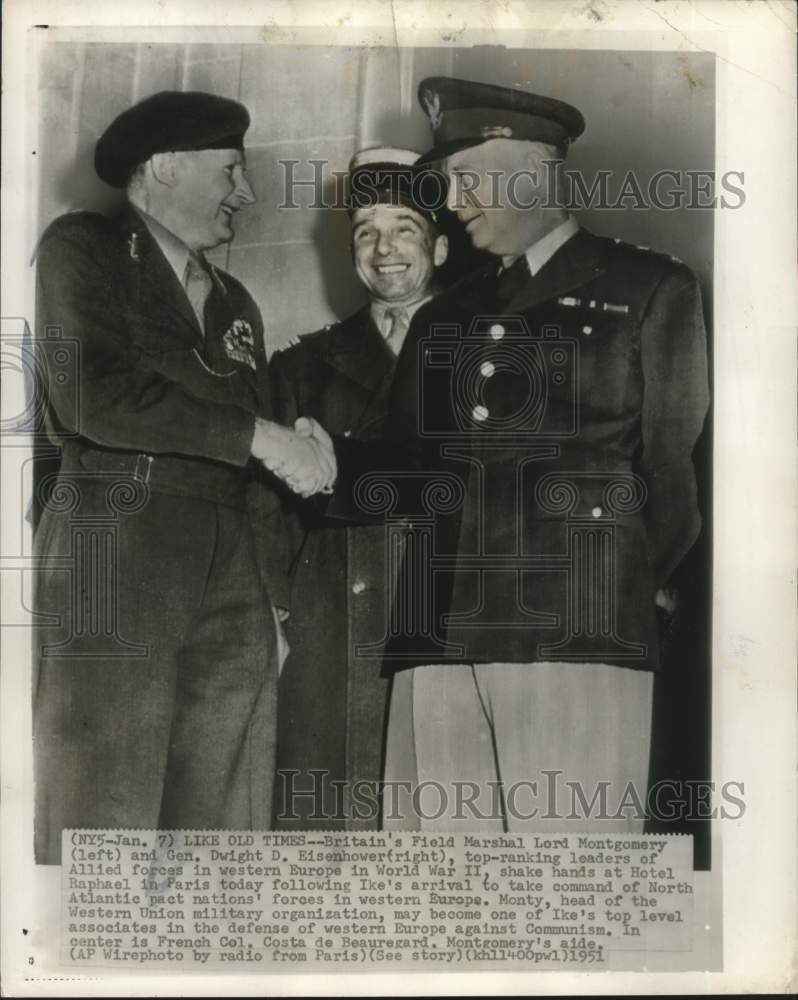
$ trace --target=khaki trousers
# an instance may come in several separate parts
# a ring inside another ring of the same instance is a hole
[[[464,831],[541,831],[642,832],[650,752],[653,674],[606,664],[543,662],[421,666],[399,672],[394,678],[387,736],[383,828]]]

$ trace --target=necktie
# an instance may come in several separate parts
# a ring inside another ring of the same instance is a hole
[[[385,338],[387,344],[395,356],[399,354],[410,324],[407,310],[403,307],[390,307],[385,310]]]
[[[187,263],[184,278],[184,286],[188,297],[198,321],[200,329],[204,335],[205,329],[204,316],[205,304],[212,287],[212,279],[205,263],[200,256],[191,255]]]
[[[523,253],[510,266],[502,269],[498,278],[498,296],[502,304],[507,304],[520,290],[529,278],[530,274],[526,257]]]

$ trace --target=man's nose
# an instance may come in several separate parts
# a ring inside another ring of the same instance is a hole
[[[392,235],[381,231],[378,235],[375,249],[377,253],[382,256],[387,255],[393,250],[394,242]]]
[[[241,202],[248,205],[252,204],[256,201],[256,197],[252,187],[249,181],[242,172],[238,177],[236,188],[234,192]]]

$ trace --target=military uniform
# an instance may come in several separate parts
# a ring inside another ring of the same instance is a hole
[[[652,676],[660,664],[654,599],[697,538],[700,528],[692,455],[708,406],[706,342],[698,283],[688,268],[673,258],[578,230],[566,219],[538,209],[539,235],[516,260],[497,260],[424,307],[416,316],[398,361],[386,434],[394,446],[358,450],[351,441],[336,441],[340,477],[328,513],[405,516],[411,523],[385,655],[385,671],[394,675],[385,778],[441,782],[453,794],[439,816],[395,815],[401,825],[453,825],[456,782],[535,786],[541,796],[546,769],[558,769],[590,798],[598,782],[608,781],[616,796],[629,783],[644,800],[650,748]],[[522,142],[543,142],[562,151],[585,127],[578,109],[546,97],[449,78],[430,78],[419,85],[419,96],[435,132],[436,146],[422,159],[427,166],[464,151],[454,170],[491,167],[490,155],[468,154],[469,147],[512,139],[517,143],[504,162],[527,166]],[[539,813],[515,813],[506,799],[489,815],[459,817],[495,830],[546,827]],[[520,219],[506,204],[487,226],[466,197],[462,215],[497,248]],[[640,812],[603,819],[601,830],[643,829]]]
[[[85,212],[60,217],[43,235],[38,251],[37,339],[49,372],[49,432],[63,450],[58,480],[45,485],[49,501],[34,539],[40,563],[36,591],[38,668],[34,696],[37,861],[58,863],[62,827],[268,827],[271,811],[277,672],[271,605],[288,607],[285,538],[280,506],[268,474],[248,457],[256,418],[272,412],[260,314],[250,295],[232,276],[212,267],[202,330],[183,287],[139,215],[129,208],[116,220]]]
[[[512,283],[496,264],[429,303],[415,318],[397,366],[387,434],[399,447],[357,452],[352,442],[338,439],[339,483],[329,511],[362,506],[362,476],[393,483],[399,497],[394,509],[435,523],[425,562],[405,555],[397,591],[405,606],[393,610],[396,626],[386,647],[384,670],[395,676],[391,715],[405,716],[398,736],[389,735],[389,780],[413,778],[412,742],[438,759],[454,718],[467,727],[468,705],[456,700],[473,674],[484,695],[492,669],[505,671],[490,710],[497,749],[463,743],[448,762],[465,781],[481,773],[470,751],[501,755],[502,734],[532,726],[531,711],[518,718],[523,690],[499,703],[518,681],[516,666],[536,672],[551,692],[535,696],[541,720],[559,720],[559,730],[581,762],[593,761],[602,779],[599,748],[585,732],[597,715],[624,732],[623,696],[630,693],[636,710],[650,718],[650,683],[637,696],[629,671],[656,671],[659,659],[654,597],[695,541],[700,527],[691,454],[707,409],[706,345],[698,284],[688,268],[675,260],[579,230],[537,274]],[[601,682],[606,704],[574,701],[574,690],[587,690],[591,670]],[[547,765],[561,768],[569,762],[549,732]],[[430,506],[430,485],[438,481],[444,501]],[[419,780],[439,780],[434,769],[418,771]],[[646,746],[637,780],[645,788]],[[575,664],[583,681],[574,685],[569,664]],[[420,541],[406,551],[422,552]],[[404,753],[407,768],[395,766]]]
[[[297,610],[289,627],[291,653],[281,679],[278,748],[278,827],[377,828],[388,684],[379,671],[395,574],[386,563],[387,534],[384,526],[352,525],[342,532],[324,518],[318,504],[288,505],[288,516],[294,530],[296,555],[292,580]],[[438,214],[420,205],[413,166],[419,154],[407,149],[376,147],[357,151],[349,164],[348,203],[352,219],[354,267],[372,299],[368,305],[344,321],[305,336],[271,359],[277,417],[290,425],[298,416],[312,417],[328,431],[352,441],[368,442],[382,438],[395,362],[413,316],[428,298],[435,268],[446,258]]]
[[[300,828],[376,828],[376,794],[365,790],[360,820],[354,813],[352,795],[357,781],[376,783],[381,779],[388,681],[380,671],[385,618],[386,588],[385,531],[381,525],[352,527],[342,530],[325,523],[314,506],[306,505],[290,514],[296,556],[291,574],[295,608],[288,629],[291,652],[281,677],[278,737],[277,826]],[[299,342],[271,358],[276,419],[289,425],[299,416],[312,416],[331,432],[357,440],[375,440],[382,436],[395,360],[366,306],[345,320],[299,338]],[[324,780],[316,779],[318,799],[303,795],[283,796],[283,792],[313,788],[312,768],[325,772]],[[337,794],[332,781],[344,782]],[[358,647],[371,645],[375,648],[357,653]]]
[[[426,305],[415,317],[397,366],[387,433],[405,448],[361,451],[339,439],[342,473],[336,494],[350,490],[361,475],[390,476],[393,469],[439,470],[460,484],[450,508],[436,511],[435,547],[441,564],[434,562],[434,630],[425,630],[420,622],[395,637],[385,654],[389,671],[429,662],[531,662],[551,657],[579,662],[600,659],[637,669],[655,670],[659,659],[653,597],[695,541],[700,527],[691,454],[707,410],[706,344],[698,283],[688,268],[671,258],[579,230],[534,277],[528,276],[505,298],[500,265],[491,265]],[[569,559],[573,525],[612,526],[612,590],[587,576],[581,587],[586,609],[609,611],[605,598],[611,596],[613,617],[584,630],[584,642],[566,645],[577,623]],[[405,486],[402,471],[396,476],[406,512],[423,503],[414,478]],[[348,496],[340,508],[359,504]]]

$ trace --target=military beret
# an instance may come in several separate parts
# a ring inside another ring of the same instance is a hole
[[[95,169],[101,180],[114,187],[125,187],[136,166],[160,152],[212,149],[243,149],[243,138],[250,122],[249,113],[243,105],[233,100],[201,92],[162,91],[142,100],[119,115],[100,137],[95,148]]]
[[[442,159],[455,152],[500,137],[543,142],[560,147],[566,146],[583,132],[585,125],[583,116],[575,107],[558,100],[520,90],[447,77],[429,77],[421,81],[418,90],[418,99],[430,121],[434,137],[434,148],[420,158],[420,165]]]
[[[437,187],[432,191],[436,179],[414,169],[420,154],[411,150],[392,147],[377,147],[361,150],[354,155],[349,166],[349,192],[347,202],[350,213],[359,208],[367,208],[379,204],[384,204],[407,207],[423,215],[432,221],[437,222],[437,212],[446,200],[446,192],[441,190],[441,178],[437,178]]]

